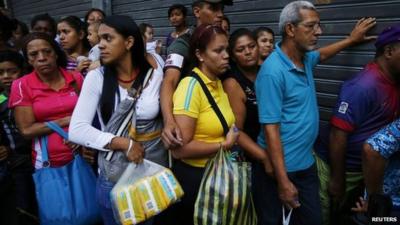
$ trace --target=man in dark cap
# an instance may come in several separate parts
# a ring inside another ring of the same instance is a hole
[[[330,125],[321,129],[315,147],[318,170],[320,180],[322,207],[326,213],[324,216],[327,221],[330,216],[330,220],[336,224],[343,224],[337,220],[345,212],[349,213],[351,208],[358,197],[362,195],[364,188],[364,178],[361,163],[361,154],[364,142],[373,134],[399,116],[400,108],[400,93],[399,89],[400,79],[400,24],[385,29],[379,36],[375,44],[376,48],[376,55],[374,61],[366,65],[364,69],[349,80],[344,82],[330,121]],[[331,203],[331,212],[339,215],[329,215],[329,199]]]
[[[189,42],[192,33],[191,31],[181,36],[172,43],[167,50],[168,56],[164,68],[165,73],[163,83],[161,89],[161,105],[164,122],[164,129],[162,135],[163,142],[167,147],[172,149],[177,146],[182,145],[182,139],[180,131],[175,122],[172,112],[173,105],[172,102],[172,97],[176,87],[181,77],[186,75],[190,72]],[[225,5],[233,5],[232,0],[198,0],[193,2],[192,7],[193,13],[196,19],[196,25],[207,24],[221,26],[223,15],[223,10]]]

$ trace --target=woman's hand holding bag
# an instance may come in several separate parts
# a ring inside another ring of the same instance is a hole
[[[225,150],[229,150],[235,145],[237,140],[239,136],[239,132],[238,128],[234,125],[228,130],[230,131],[226,134],[226,138],[225,141],[221,143],[223,149]]]
[[[145,155],[145,151],[142,144],[139,142],[135,142],[137,141],[130,140],[130,143],[127,150],[126,155],[128,159],[128,161],[138,164],[141,164],[143,161]]]

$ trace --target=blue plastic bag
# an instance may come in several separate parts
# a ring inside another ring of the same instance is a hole
[[[51,168],[49,163],[47,147],[47,136],[41,138],[43,168],[36,171],[33,175],[34,183],[35,181],[36,196],[39,208],[40,225],[88,225],[97,223],[101,220],[99,208],[95,196],[96,178],[94,173],[88,164],[77,154],[74,156],[74,160],[65,166],[57,168]],[[63,138],[67,139],[67,133],[54,123],[47,123],[49,128],[60,134]]]

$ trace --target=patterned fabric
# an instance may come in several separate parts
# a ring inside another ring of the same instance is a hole
[[[68,57],[67,62],[66,70],[70,71],[74,71],[77,67],[78,66],[78,62],[70,58],[69,59]]]
[[[167,166],[167,152],[164,148],[161,140],[162,120],[159,116],[151,120],[140,120],[137,116],[136,104],[138,103],[138,99],[144,97],[141,95],[145,92],[140,92],[139,97],[131,94],[118,104],[117,108],[113,113],[104,130],[106,132],[114,134],[120,137],[129,137],[134,140],[141,143],[145,151],[145,158],[164,166]],[[107,177],[109,181],[116,183],[130,162],[128,160],[125,153],[120,151],[108,151],[110,152],[101,151],[99,154],[98,160],[100,172],[103,176]],[[142,90],[146,90],[146,87],[149,87],[153,75],[153,69],[150,69],[146,76],[144,85]]]
[[[367,143],[371,145],[374,150],[376,151],[386,159],[389,161],[385,169],[385,172],[383,186],[383,192],[391,196],[393,203],[394,207],[400,207],[400,152],[399,148],[400,144],[400,119],[399,119],[382,129],[367,140]]]

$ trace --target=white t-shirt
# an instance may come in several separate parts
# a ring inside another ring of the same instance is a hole
[[[94,48],[93,46],[89,52],[88,57],[92,62],[99,60],[100,60],[100,50],[98,46],[98,44],[94,46]]]
[[[151,54],[157,63],[158,66],[162,68],[164,68],[165,63],[163,59],[159,54],[155,53],[148,53]]]
[[[153,41],[151,42],[147,42],[146,45],[146,51],[149,53],[156,53],[157,41]]]
[[[77,103],[72,116],[69,128],[69,137],[72,142],[82,145],[86,147],[94,148],[100,150],[109,151],[103,148],[116,136],[114,134],[103,132],[105,125],[101,116],[99,103],[103,86],[103,66],[89,72],[86,77]],[[163,77],[162,67],[158,66],[158,68],[154,70],[153,74],[148,84],[142,92],[136,104],[136,116],[138,120],[151,120],[156,118],[160,112],[160,106],[159,93]],[[95,129],[92,125],[93,118],[97,112],[102,130]],[[119,86],[120,98],[121,101],[125,99],[128,95],[127,90]],[[118,102],[118,94],[115,95],[116,103]]]

